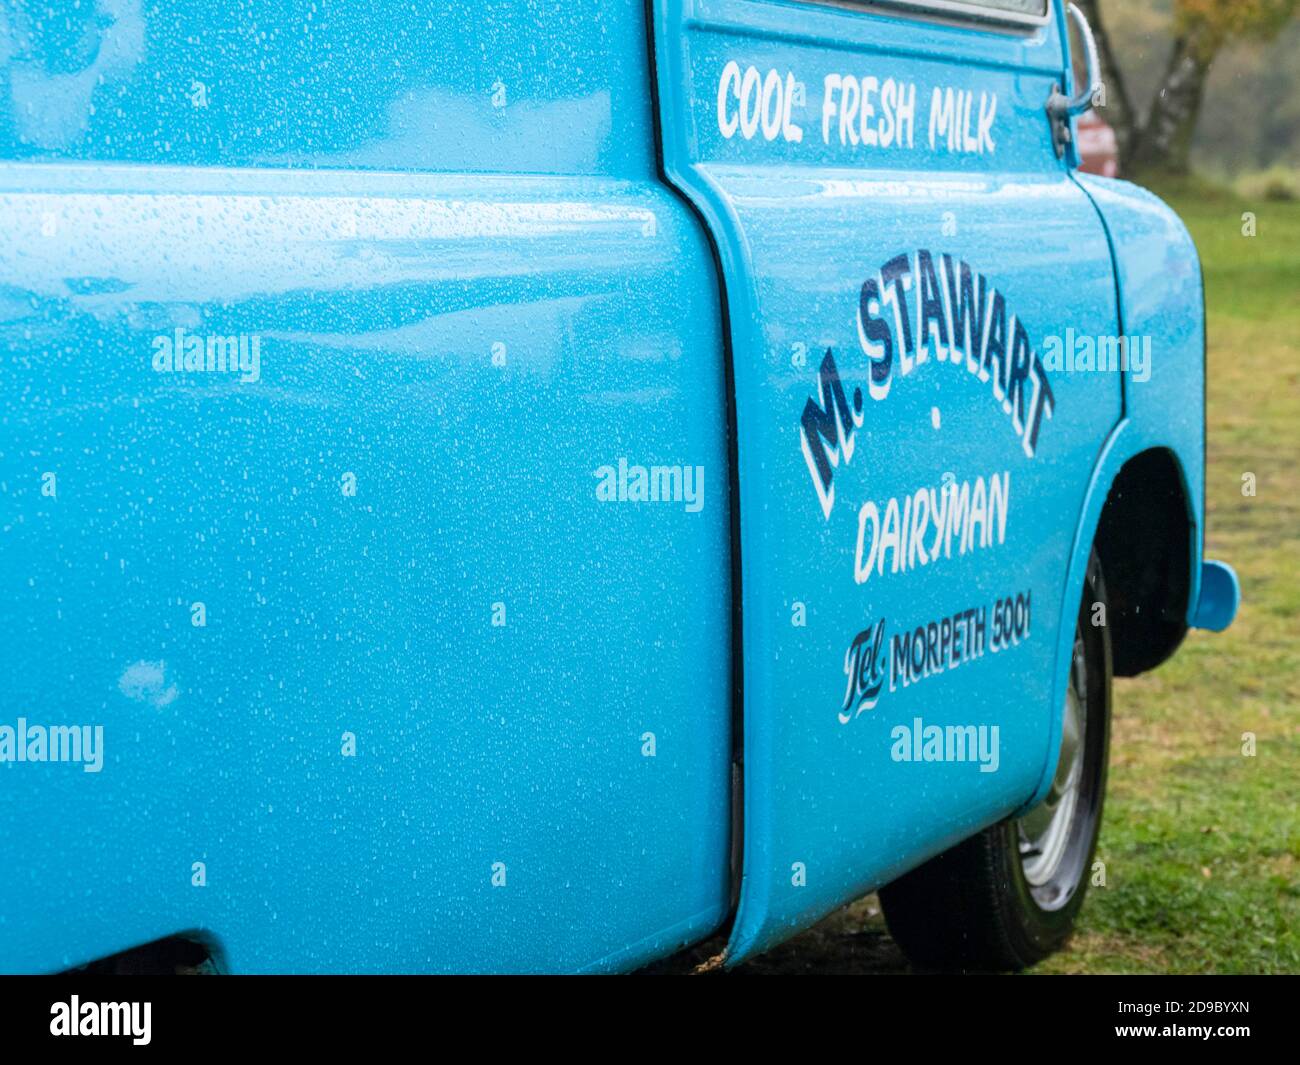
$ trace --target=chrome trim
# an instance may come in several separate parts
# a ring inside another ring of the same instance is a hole
[[[1051,0],[1041,0],[1042,14],[1023,13],[992,7],[980,0],[803,0],[836,7],[863,10],[881,8],[891,11],[901,10],[919,14],[944,16],[964,23],[995,23],[1020,27],[1040,27],[1049,23],[1052,17]]]
[[[1093,105],[1093,101],[1101,87],[1100,65],[1095,38],[1085,15],[1072,1],[1067,6],[1067,14],[1075,20],[1083,40],[1087,64],[1087,85],[1071,99],[1067,99],[1063,94],[1056,92],[1049,101],[1049,109],[1058,117],[1076,117],[1088,111]]]

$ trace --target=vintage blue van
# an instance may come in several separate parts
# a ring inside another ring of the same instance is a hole
[[[1072,55],[1091,41],[1079,12],[1057,0],[478,0],[198,4],[180,0],[18,1],[0,8],[0,663],[0,970],[57,972],[166,942],[200,943],[225,972],[629,971],[725,931],[724,964],[737,964],[876,889],[894,937],[920,966],[1022,969],[1064,944],[1090,881],[1105,788],[1112,678],[1155,668],[1193,627],[1223,629],[1239,600],[1231,569],[1203,559],[1205,328],[1199,259],[1179,219],[1141,188],[1079,173],[1073,124],[1099,90],[1072,77]]]

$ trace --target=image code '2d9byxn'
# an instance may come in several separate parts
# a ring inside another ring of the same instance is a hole
[[[424,5],[377,0],[343,17],[287,0],[265,3],[253,34],[239,6],[125,0],[6,12],[0,93],[0,665],[0,971],[54,972],[175,938],[204,944],[223,972],[583,972],[633,970],[721,933],[720,963],[736,965],[874,890],[905,953],[921,965],[1022,969],[1064,945],[1085,894],[1105,796],[1112,676],[1147,672],[1174,653],[1189,627],[1224,629],[1238,607],[1233,570],[1203,557],[1205,331],[1201,271],[1187,230],[1154,194],[1082,169],[1077,128],[1097,78],[1085,19],[1061,0],[812,3],[801,0],[476,0]]]

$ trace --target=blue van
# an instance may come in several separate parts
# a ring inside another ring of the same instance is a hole
[[[1174,652],[1189,627],[1225,628],[1238,605],[1233,571],[1203,558],[1205,326],[1198,255],[1174,213],[1139,187],[1079,173],[1074,122],[1098,91],[1072,77],[1071,39],[1089,48],[1083,16],[1058,0],[372,0],[363,7],[299,0],[207,6],[176,0],[19,1],[0,10],[0,662],[0,970],[58,972],[163,941],[199,942],[230,972],[628,971],[726,931],[725,965],[750,957],[876,889],[893,935],[918,965],[1018,970],[1063,945],[1089,883],[1105,788],[1112,677],[1150,670]]]

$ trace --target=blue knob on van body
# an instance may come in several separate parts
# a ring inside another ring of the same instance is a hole
[[[1226,563],[1215,560],[1206,560],[1202,562],[1199,598],[1193,622],[1194,627],[1220,633],[1229,627],[1235,618],[1240,601],[1240,587],[1238,578],[1232,567]]]

